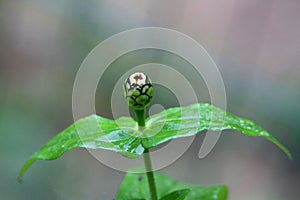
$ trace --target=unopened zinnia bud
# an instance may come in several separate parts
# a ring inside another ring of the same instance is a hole
[[[152,99],[153,91],[152,83],[148,76],[140,72],[138,72],[129,76],[126,80],[124,86],[124,96],[129,106],[135,110],[141,110],[145,108],[150,105]]]

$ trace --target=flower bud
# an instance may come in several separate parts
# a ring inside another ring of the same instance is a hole
[[[140,72],[138,72],[129,76],[126,80],[124,86],[124,96],[129,106],[135,110],[141,110],[149,106],[151,102],[153,94],[153,90],[152,83],[148,76]]]

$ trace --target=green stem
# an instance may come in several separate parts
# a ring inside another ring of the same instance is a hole
[[[158,200],[157,193],[154,176],[151,160],[149,149],[145,148],[144,154],[143,155],[146,172],[147,177],[148,181],[149,190],[150,192],[151,200]],[[139,126],[139,130],[143,130],[145,126],[145,111],[144,109],[142,110],[135,110],[135,112],[137,120]]]
[[[143,129],[145,126],[145,111],[144,109],[142,110],[134,110],[136,115],[137,120],[139,127],[139,128]]]
[[[151,197],[151,200],[158,200],[156,187],[155,182],[154,175],[152,167],[151,159],[150,154],[148,149],[145,149],[145,151],[143,155],[145,167],[146,168],[146,172],[148,181],[149,189]]]

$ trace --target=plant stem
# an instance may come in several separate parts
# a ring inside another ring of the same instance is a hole
[[[139,127],[139,128],[143,130],[143,129],[145,126],[145,111],[144,109],[142,110],[134,110],[136,115],[137,120]]]
[[[148,181],[149,190],[150,194],[151,200],[158,200],[157,193],[154,176],[151,160],[149,149],[145,148],[144,154],[143,155],[146,172],[147,177]],[[145,126],[145,111],[144,109],[142,110],[135,110],[135,112],[137,120],[139,126],[139,130],[143,130]]]
[[[151,159],[150,154],[148,149],[145,149],[145,151],[143,155],[145,167],[146,168],[146,172],[148,181],[149,189],[151,197],[151,200],[158,200],[156,187],[155,182],[154,175],[152,167]]]

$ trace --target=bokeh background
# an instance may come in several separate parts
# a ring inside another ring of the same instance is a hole
[[[205,133],[199,134],[187,152],[176,162],[161,171],[181,181],[201,185],[226,184],[230,190],[229,200],[291,200],[298,199],[300,195],[300,105],[300,67],[300,0],[229,0],[225,1],[209,0],[196,1],[190,0],[142,1],[136,0],[128,1],[106,0],[102,1],[56,0],[49,1],[43,0],[1,0],[0,5],[0,178],[0,200],[40,199],[49,200],[113,199],[117,191],[124,174],[109,168],[98,162],[84,149],[72,150],[56,161],[39,161],[30,168],[22,185],[17,182],[18,173],[22,165],[31,154],[36,151],[49,139],[73,122],[72,111],[72,92],[74,80],[81,63],[90,51],[99,43],[112,35],[128,29],[147,26],[157,26],[178,30],[194,38],[206,48],[218,66],[223,78],[227,95],[228,111],[243,117],[249,118],[261,125],[269,131],[291,150],[295,160],[290,161],[276,146],[262,138],[251,138],[234,131],[225,131],[213,151],[203,160],[198,159],[198,152]],[[165,52],[154,50],[143,50],[128,54],[115,61],[105,73],[99,84],[96,99],[97,114],[112,118],[110,99],[114,83],[126,70],[143,63],[156,62],[168,65],[178,70],[193,81],[193,85],[200,85],[196,90],[200,101],[209,102],[209,95],[201,77],[194,77],[189,65],[179,58]],[[155,100],[161,103],[165,108],[178,105],[175,99],[171,101],[158,95]]]

